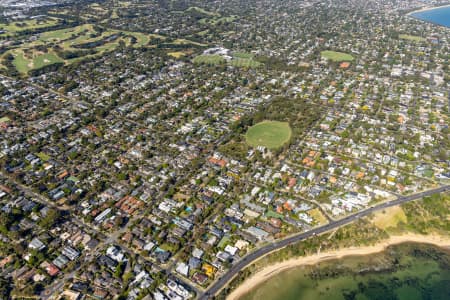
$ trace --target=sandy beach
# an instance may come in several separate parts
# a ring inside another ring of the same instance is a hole
[[[450,248],[450,237],[446,237],[435,235],[428,235],[406,234],[407,235],[393,236],[373,246],[354,247],[341,249],[333,251],[319,253],[309,256],[291,259],[272,265],[267,266],[246,280],[226,298],[229,300],[234,300],[238,299],[251,290],[271,277],[285,270],[303,265],[311,265],[323,261],[341,258],[346,256],[365,255],[381,252],[388,246],[408,242],[414,242],[431,244],[445,248]]]
[[[450,4],[447,4],[447,5],[426,7],[420,9],[407,13],[407,15],[409,15],[420,12],[432,10],[437,9],[448,7],[450,7]]]

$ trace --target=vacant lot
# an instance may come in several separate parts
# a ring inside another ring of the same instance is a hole
[[[249,145],[254,147],[261,146],[265,147],[269,149],[275,149],[279,148],[289,141],[291,137],[292,133],[290,126],[287,122],[269,121],[264,121],[249,128],[246,134],[246,141]]]
[[[323,225],[327,223],[328,222],[324,215],[322,213],[318,208],[314,208],[316,209],[309,210],[308,213],[314,220],[315,221],[317,225]]]
[[[380,212],[377,212],[374,217],[373,222],[379,229],[395,228],[399,222],[403,222],[405,223],[407,222],[407,218],[403,210],[400,206],[396,206],[394,207],[388,208]]]
[[[335,62],[350,61],[351,61],[355,58],[349,54],[340,52],[330,51],[322,51],[321,54],[322,57],[333,61]]]

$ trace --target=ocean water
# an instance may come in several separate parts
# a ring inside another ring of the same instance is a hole
[[[418,19],[436,24],[448,27],[450,27],[450,6],[446,6],[448,7],[444,7],[420,12],[412,13],[411,16]]]
[[[313,266],[304,266],[291,269],[276,275],[243,296],[240,300],[369,300],[417,300],[421,299],[440,300],[450,300],[450,251],[426,245],[418,244],[403,244],[390,247],[382,253],[366,256],[352,257],[326,262]]]

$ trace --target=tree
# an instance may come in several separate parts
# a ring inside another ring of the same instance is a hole
[[[11,278],[4,278],[0,277],[0,298],[3,299],[10,299],[10,293],[12,289],[12,283]]]
[[[121,278],[121,277],[123,273],[125,268],[125,264],[122,262],[118,264],[115,270],[114,275],[115,278]]]
[[[50,229],[54,224],[58,222],[59,218],[61,217],[61,213],[58,210],[54,209],[49,209],[45,217],[42,218],[39,223],[40,226],[46,229]]]

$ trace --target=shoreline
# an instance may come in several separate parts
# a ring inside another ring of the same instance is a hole
[[[385,250],[388,246],[410,242],[425,244],[429,244],[444,248],[450,248],[450,237],[435,235],[424,235],[414,234],[409,234],[393,236],[375,245],[371,246],[353,247],[324,252],[302,257],[294,258],[290,259],[271,265],[265,267],[249,277],[227,296],[226,300],[237,300],[252,290],[272,277],[286,270],[305,265],[310,265],[330,260],[339,259],[350,256],[363,256],[381,252]]]
[[[422,12],[438,9],[449,7],[450,7],[450,4],[446,4],[441,6],[428,7],[424,7],[420,9],[412,11],[406,14],[406,15],[414,17],[412,15],[412,14]]]

